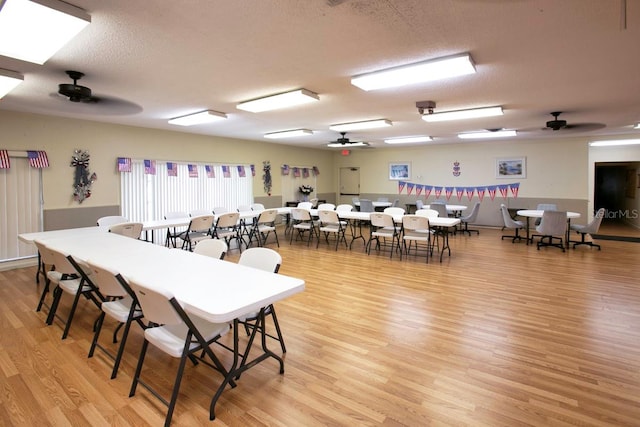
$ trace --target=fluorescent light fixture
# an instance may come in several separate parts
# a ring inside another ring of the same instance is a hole
[[[251,112],[260,112],[283,108],[309,103],[319,100],[319,96],[315,93],[305,89],[301,89],[292,91],[241,103],[235,107],[239,109]]]
[[[342,143],[336,142],[332,142],[326,145],[329,147],[336,148],[345,148],[360,147],[364,147],[370,145],[366,142],[360,141],[356,142]]]
[[[416,143],[432,141],[432,138],[429,136],[414,136],[412,137],[401,137],[397,138],[385,139],[384,142],[388,144],[395,144]]]
[[[228,118],[226,114],[219,112],[210,110],[206,110],[200,112],[179,117],[171,119],[167,123],[177,125],[184,126],[188,126],[201,124],[213,122]]]
[[[634,129],[640,129],[640,123],[637,123],[634,127]]]
[[[517,135],[517,132],[514,130],[506,130],[491,130],[476,132],[462,133],[458,134],[458,138],[463,139],[488,139],[493,138],[512,137]]]
[[[590,142],[589,145],[594,147],[613,146],[636,145],[640,144],[640,139],[628,139],[626,140],[606,140]]]
[[[22,75],[16,72],[8,70],[0,69],[0,99],[2,98],[21,83],[22,83],[23,79]]]
[[[286,138],[295,137],[299,137],[313,134],[313,131],[306,129],[298,129],[296,130],[291,130],[285,131],[275,132],[264,134],[265,138],[273,139]]]
[[[331,125],[330,129],[334,131],[343,132],[368,129],[378,128],[392,126],[393,123],[389,120],[385,119],[378,119],[374,120],[358,122],[339,124]]]
[[[90,23],[91,17],[83,10],[64,2],[53,0],[6,0],[0,10],[0,55],[42,65],[72,39],[86,26]]]
[[[451,56],[392,68],[360,75],[352,78],[350,83],[366,91],[384,88],[401,86],[431,81],[475,73],[475,67],[471,58],[468,53]]]
[[[427,114],[422,115],[422,119],[428,122],[434,122],[463,119],[487,117],[503,115],[503,111],[501,105],[496,107],[489,107],[473,109],[461,110]]]

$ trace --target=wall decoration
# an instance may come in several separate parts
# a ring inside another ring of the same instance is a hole
[[[73,196],[75,200],[81,203],[87,198],[91,196],[91,186],[97,179],[97,175],[94,173],[90,174],[89,169],[89,164],[90,156],[88,151],[76,149],[74,152],[70,166],[75,168],[74,179],[74,191]]]
[[[263,177],[262,175],[264,190],[268,195],[269,196],[271,196],[272,183],[271,170],[270,161],[266,160],[268,161],[263,161]]]
[[[496,158],[495,167],[495,173],[496,178],[505,178],[509,179],[518,178],[526,178],[526,157],[511,157],[507,158]]]
[[[415,194],[419,197],[424,191],[425,199],[429,198],[433,191],[436,198],[440,198],[444,189],[444,195],[447,201],[455,194],[458,200],[461,200],[465,194],[468,200],[472,199],[475,193],[482,202],[486,191],[489,195],[492,201],[498,192],[505,200],[511,194],[513,198],[517,198],[520,184],[519,182],[515,182],[507,184],[474,186],[438,186],[414,183],[403,181],[398,181],[398,194],[402,194],[406,187],[407,195],[411,195],[415,189]]]
[[[404,180],[411,179],[411,166],[410,162],[400,162],[396,163],[389,163],[389,180]]]
[[[461,171],[460,164],[457,160],[453,164],[453,176],[457,177],[461,175]]]

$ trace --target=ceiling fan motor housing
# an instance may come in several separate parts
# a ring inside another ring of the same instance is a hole
[[[73,84],[59,84],[59,93],[69,98],[70,101],[75,102],[80,102],[84,100],[91,99],[92,93],[90,88],[84,86]]]
[[[549,113],[554,117],[554,120],[548,121],[546,123],[547,128],[549,128],[555,131],[566,127],[567,125],[567,121],[558,119],[558,116],[562,113],[560,112],[551,112],[553,113]]]

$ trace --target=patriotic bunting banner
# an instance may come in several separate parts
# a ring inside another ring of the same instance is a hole
[[[209,165],[205,165],[205,170],[208,178],[215,178],[215,172],[213,166]]]
[[[237,166],[238,176],[241,177],[246,177],[246,174],[245,167],[241,165],[239,165]]]
[[[48,158],[45,151],[27,151],[28,158],[30,166],[36,168],[44,168],[49,166]]]
[[[178,167],[176,163],[172,162],[167,162],[167,172],[168,176],[178,177],[177,176],[177,169]]]
[[[193,164],[188,164],[188,171],[189,177],[194,178],[198,178],[198,170],[197,165]]]
[[[310,174],[309,176],[309,169],[307,168],[303,168],[302,171],[303,178],[309,178]]]
[[[225,178],[229,178],[231,177],[230,172],[230,167],[226,165],[224,165],[222,166],[223,176]]]
[[[253,165],[250,165],[251,173],[252,177],[255,177],[255,165],[251,164]]]
[[[289,175],[290,170],[288,165],[284,164],[286,165],[282,165],[281,171],[282,169],[282,175]]]
[[[132,171],[132,167],[131,158],[125,158],[119,157],[117,160],[117,166],[118,172],[130,172]]]
[[[145,174],[155,175],[156,173],[156,167],[155,160],[146,160],[145,158],[144,162]]]
[[[514,199],[518,197],[520,183],[514,183],[499,185],[461,187],[445,186],[436,186],[419,184],[403,181],[398,181],[398,194],[403,193],[406,187],[406,192],[409,196],[415,191],[415,195],[420,197],[423,192],[425,199],[428,199],[433,191],[436,198],[440,198],[444,189],[445,199],[450,200],[454,191],[459,201],[466,195],[467,199],[471,200],[476,193],[481,202],[487,192],[493,201],[498,190],[503,198],[507,198],[510,192]]]
[[[317,166],[313,166],[313,172],[315,176],[318,176],[320,174],[319,169]]]
[[[0,150],[0,169],[9,169],[10,167],[10,161],[9,157],[8,150]]]
[[[294,178],[295,177],[300,177],[300,169],[296,167],[295,166],[292,170]]]

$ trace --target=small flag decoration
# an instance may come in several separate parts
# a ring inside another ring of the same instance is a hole
[[[156,174],[156,167],[155,160],[149,160],[145,159],[144,162],[144,168],[145,174],[154,175]]]
[[[209,165],[205,165],[205,170],[208,178],[215,178],[215,172],[213,166]]]
[[[10,167],[10,161],[8,153],[8,150],[0,150],[0,169],[9,169]]]
[[[230,172],[230,167],[226,165],[224,165],[222,166],[223,176],[225,178],[229,178],[231,177]]]
[[[174,162],[167,162],[167,172],[168,176],[178,177],[177,176],[177,169],[178,167],[176,163]]]
[[[238,176],[241,177],[246,177],[246,173],[245,168],[243,165],[239,165],[237,166]]]
[[[250,165],[251,173],[252,177],[255,177],[256,170],[255,169],[255,165],[253,164]]]
[[[282,175],[289,175],[290,170],[289,165],[284,164],[281,169],[282,171]]]
[[[313,172],[315,176],[318,176],[320,174],[319,169],[317,166],[313,166]]]
[[[42,168],[49,167],[48,159],[45,151],[27,151],[28,158],[30,166],[36,168]]]
[[[198,178],[198,170],[197,165],[193,164],[188,164],[188,173],[189,177],[194,178]]]
[[[131,158],[118,157],[117,162],[117,166],[118,172],[130,172],[132,171],[132,167]]]

